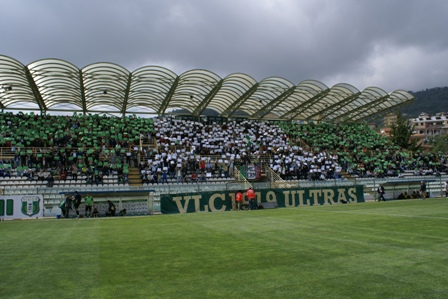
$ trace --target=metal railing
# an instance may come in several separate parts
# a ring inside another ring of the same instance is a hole
[[[269,181],[274,188],[290,188],[294,185],[296,187],[299,185],[296,183],[293,184],[282,179],[279,174],[278,174],[268,166],[265,166],[264,168],[265,174],[269,180]]]
[[[237,167],[234,167],[233,172],[234,170],[234,177],[238,183],[243,185],[244,189],[248,189],[251,187],[253,187],[251,183],[249,183],[245,176],[241,173]]]
[[[386,190],[386,194],[385,195],[386,199],[397,199],[400,194],[405,192],[410,196],[413,192],[418,193],[422,181],[426,183],[426,190],[430,197],[445,197],[445,184],[448,180],[448,175],[437,176],[433,175],[426,176],[414,176],[400,177],[378,178],[355,178],[351,181],[355,184],[360,185],[364,185],[364,193],[366,199],[377,200],[378,196],[377,189],[380,184],[383,184]]]

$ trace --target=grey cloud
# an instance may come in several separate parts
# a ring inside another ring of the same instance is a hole
[[[305,79],[316,79],[330,86],[335,83],[349,83],[361,89],[368,86],[379,86],[390,92],[396,89],[417,90],[428,87],[447,85],[447,68],[427,58],[431,56],[438,60],[448,49],[448,38],[444,32],[448,25],[445,15],[448,10],[448,2],[440,0],[429,1],[419,0],[392,0],[368,1],[346,0],[337,1],[327,0],[300,1],[274,0],[219,1],[215,0],[163,1],[85,1],[65,1],[47,0],[33,1],[17,0],[7,2],[0,25],[6,29],[0,49],[0,53],[11,56],[26,64],[38,59],[52,57],[64,59],[82,67],[94,62],[107,61],[123,65],[132,71],[147,64],[158,64],[170,68],[178,74],[193,68],[207,69],[223,77],[234,72],[244,72],[259,80],[271,76],[281,76],[296,84]]]

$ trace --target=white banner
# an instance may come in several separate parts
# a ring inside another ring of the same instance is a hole
[[[17,219],[30,218],[43,217],[43,195],[31,195],[7,196],[3,195],[5,196],[0,196],[0,219]]]
[[[247,169],[247,179],[256,179],[256,171],[255,166],[248,166]]]

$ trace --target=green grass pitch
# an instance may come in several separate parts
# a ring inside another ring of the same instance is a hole
[[[252,211],[183,214],[140,217],[123,217],[92,219],[45,219],[21,221],[4,221],[0,223],[0,298],[363,298],[448,298],[448,199],[398,201],[288,208]]]

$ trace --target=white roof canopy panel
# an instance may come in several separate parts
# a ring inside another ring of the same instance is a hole
[[[194,69],[179,75],[168,69],[160,66],[144,66],[132,72],[119,65],[107,62],[94,63],[80,69],[71,63],[60,59],[44,59],[33,62],[26,66],[11,57],[0,55],[0,105],[2,109],[19,110],[64,111],[69,110],[83,113],[96,112],[142,113],[161,114],[167,113],[175,109],[184,109],[197,117],[206,109],[213,109],[225,117],[232,117],[236,115],[245,115],[250,118],[269,119],[328,121],[357,121],[413,103],[414,97],[404,90],[396,90],[389,94],[379,87],[369,87],[361,92],[352,85],[344,83],[337,84],[330,88],[316,80],[305,80],[295,85],[286,79],[279,77],[269,77],[258,82],[247,74],[235,73],[223,78],[208,70]]]

